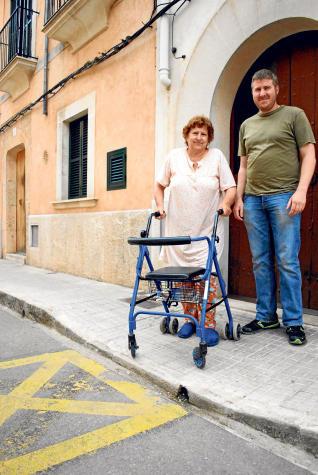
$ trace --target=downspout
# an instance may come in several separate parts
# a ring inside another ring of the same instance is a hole
[[[170,50],[170,23],[169,16],[166,14],[160,18],[159,31],[159,77],[160,81],[167,89],[171,87],[170,70],[169,60]]]
[[[46,93],[48,89],[48,48],[49,40],[47,35],[45,35],[44,44],[44,54],[43,75],[43,94],[46,94]],[[47,115],[48,113],[48,105],[47,94],[43,98],[43,114]]]
[[[48,102],[46,92],[47,94],[48,86],[48,52],[49,40],[47,35],[45,35],[44,42],[44,50],[43,71],[43,94],[46,94],[43,98],[43,114],[47,115],[48,113]],[[45,0],[45,14],[44,12],[45,19],[45,23],[46,23],[49,17],[49,0]]]

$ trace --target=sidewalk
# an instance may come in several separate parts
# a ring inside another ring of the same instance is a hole
[[[132,359],[127,344],[129,300],[131,289],[28,266],[23,266],[7,260],[0,260],[0,303],[9,307],[28,317],[54,327],[68,336],[97,349],[121,364],[135,370],[176,394],[180,385],[187,387],[191,403],[231,417],[304,449],[318,456],[318,326],[305,325],[308,342],[303,348],[289,345],[283,328],[250,336],[242,335],[241,340],[237,342],[221,340],[218,346],[208,349],[206,368],[202,370],[195,367],[192,358],[192,351],[199,341],[196,336],[184,341],[174,336],[160,334],[158,317],[141,316],[137,322],[136,336],[139,347],[136,358]],[[232,312],[236,323],[244,324],[253,318],[253,305],[240,302],[230,301]],[[222,304],[217,317],[225,320],[225,310]]]

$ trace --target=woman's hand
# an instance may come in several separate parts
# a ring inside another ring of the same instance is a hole
[[[223,210],[223,216],[230,216],[231,212],[232,214],[231,206],[227,205],[229,204],[224,203],[222,204],[221,204],[220,208],[224,209]]]
[[[159,208],[155,211],[161,214],[159,215],[161,216],[156,216],[156,219],[161,220],[165,218],[166,217],[166,213],[165,210],[161,209],[163,208]]]
[[[234,202],[236,193],[236,186],[227,189],[224,194],[222,202],[220,206],[223,210],[223,216],[228,216],[232,213],[232,209],[231,208]]]

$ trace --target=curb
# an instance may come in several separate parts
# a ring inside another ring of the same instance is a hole
[[[286,423],[273,419],[269,419],[251,414],[247,412],[234,410],[223,404],[211,400],[193,391],[188,392],[190,404],[214,414],[224,416],[249,426],[273,438],[278,439],[285,443],[295,445],[318,458],[318,433],[307,429],[301,429],[300,427]],[[88,342],[71,330],[60,323],[50,314],[45,310],[4,292],[0,291],[0,304],[18,313],[23,317],[44,325],[55,330],[64,336],[110,359],[121,366],[133,371],[167,392],[175,398],[180,387],[177,383],[174,384],[163,379],[154,374],[144,370],[136,365],[132,360],[130,361],[122,357],[114,355],[111,351],[103,350],[93,344]]]

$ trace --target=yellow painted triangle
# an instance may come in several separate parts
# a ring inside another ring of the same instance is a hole
[[[52,411],[63,413],[125,417],[125,419],[92,431],[17,457],[0,461],[0,473],[11,475],[21,474],[30,475],[40,471],[46,470],[53,466],[86,454],[142,432],[146,431],[170,421],[184,416],[186,412],[183,408],[175,404],[162,403],[158,397],[149,395],[147,390],[138,384],[127,381],[113,381],[105,377],[106,368],[102,365],[71,350],[54,353],[50,353],[8,361],[0,362],[0,375],[2,369],[14,368],[37,363],[42,363],[34,372],[17,386],[7,395],[0,395],[0,426],[5,422],[18,410],[30,410],[47,412]],[[68,362],[80,368],[125,396],[132,402],[126,403],[72,400],[49,398],[38,398],[33,396]]]

